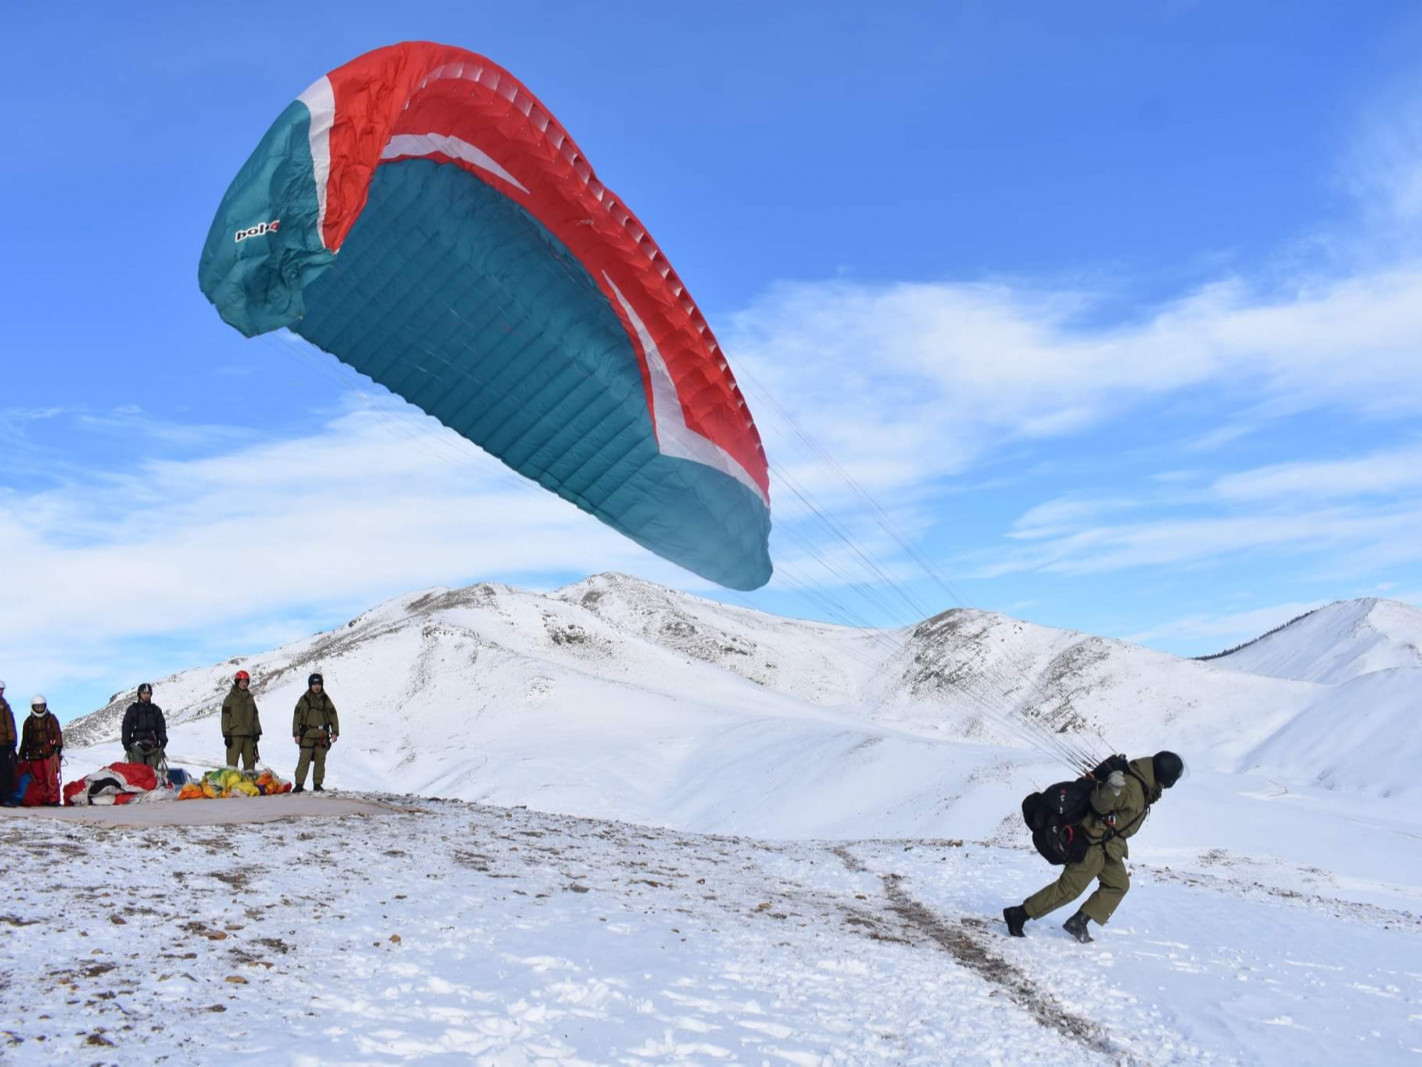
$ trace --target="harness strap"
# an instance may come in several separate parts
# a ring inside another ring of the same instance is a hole
[[[1131,829],[1143,820],[1148,814],[1152,804],[1150,788],[1143,777],[1128,766],[1127,773],[1141,784],[1145,805],[1141,812],[1124,827],[1117,828],[1114,824],[1114,812],[1100,817],[1109,824],[1106,833],[1099,839],[1094,839],[1086,834],[1091,845],[1103,845],[1116,836],[1120,835]]]

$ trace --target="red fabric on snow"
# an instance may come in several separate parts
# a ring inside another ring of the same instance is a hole
[[[16,761],[16,777],[17,781],[26,774],[31,774],[31,780],[21,801],[22,806],[41,806],[47,804],[58,804],[61,798],[59,783],[59,771],[60,757],[56,755],[41,760]]]
[[[64,804],[71,805],[74,803],[74,797],[85,790],[88,784],[86,779],[80,779],[64,785],[62,790]]]
[[[130,786],[147,791],[157,788],[158,782],[156,771],[151,767],[144,764],[130,763],[113,763],[106,769],[118,773]]]

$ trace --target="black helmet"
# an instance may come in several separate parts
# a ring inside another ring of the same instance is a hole
[[[318,684],[324,685],[324,681],[323,676],[319,673],[311,673],[308,678],[308,687]]]
[[[152,694],[153,688],[150,683],[144,682],[139,685],[137,689],[137,695],[141,696],[145,693]]]
[[[1165,789],[1171,788],[1179,779],[1184,771],[1184,763],[1181,757],[1175,753],[1167,750],[1159,752],[1152,759],[1154,777],[1158,785]]]

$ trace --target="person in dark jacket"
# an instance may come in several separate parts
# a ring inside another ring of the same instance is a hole
[[[14,806],[13,795],[16,787],[15,774],[16,749],[18,741],[18,736],[12,710],[4,696],[5,684],[0,680],[0,806]]]
[[[1123,861],[1128,857],[1127,839],[1138,831],[1151,805],[1179,780],[1185,765],[1175,752],[1162,751],[1153,756],[1127,762],[1123,759],[1091,793],[1091,810],[1080,824],[1091,844],[1082,860],[1066,865],[1058,879],[1027,898],[1022,904],[1005,907],[1003,914],[1011,936],[1025,936],[1024,927],[1027,920],[1039,918],[1076,899],[1096,880],[1099,887],[1062,927],[1080,942],[1087,943],[1093,940],[1087,928],[1089,919],[1100,925],[1106,924],[1129,889],[1129,874]]]
[[[38,694],[31,699],[31,713],[24,721],[19,757],[21,761],[29,762],[29,771],[35,775],[41,805],[58,806],[61,798],[59,780],[63,741],[61,728],[56,717],[48,710],[46,697]]]
[[[142,764],[156,768],[164,761],[167,739],[165,719],[160,707],[152,702],[152,685],[145,682],[138,687],[136,701],[127,708],[122,725],[122,742],[128,762]]]
[[[314,791],[325,791],[323,786],[327,749],[338,739],[339,723],[336,707],[324,690],[323,675],[314,672],[308,679],[308,691],[299,698],[295,708],[293,722],[293,738],[300,748],[293,792],[298,793],[303,791],[308,768],[314,763],[313,780]]]

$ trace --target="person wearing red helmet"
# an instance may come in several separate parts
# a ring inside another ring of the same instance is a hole
[[[262,732],[257,704],[250,691],[250,674],[243,669],[235,673],[233,685],[223,703],[221,715],[221,726],[228,766],[237,767],[239,757],[245,770],[254,770],[258,756],[258,743]]]

